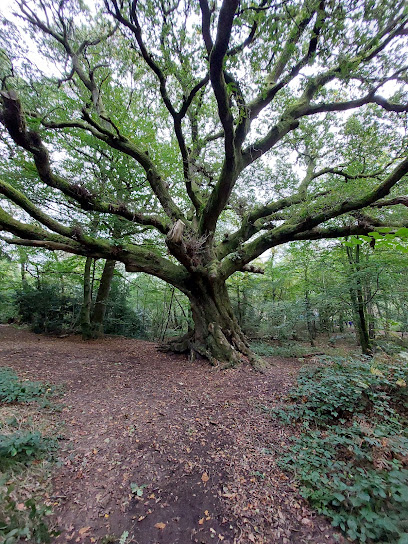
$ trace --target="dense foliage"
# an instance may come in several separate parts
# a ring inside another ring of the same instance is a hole
[[[30,402],[40,400],[44,400],[52,390],[50,387],[40,382],[36,382],[28,380],[21,381],[12,369],[5,367],[0,367],[0,403],[25,402]]]
[[[256,362],[232,309],[225,282],[239,272],[260,273],[263,268],[253,261],[272,248],[295,241],[349,237],[351,263],[357,275],[361,256],[354,254],[353,236],[366,236],[366,243],[374,244],[384,231],[396,236],[407,226],[406,193],[408,162],[406,155],[407,70],[406,59],[408,13],[406,3],[400,0],[250,2],[246,0],[188,1],[147,0],[143,2],[105,0],[88,6],[77,0],[17,2],[14,15],[6,16],[0,46],[1,103],[0,224],[6,244],[72,253],[91,259],[122,262],[128,272],[143,272],[159,278],[188,298],[194,327],[168,345],[170,350],[195,352],[215,363],[235,364],[245,358]],[[363,350],[368,353],[372,347],[365,331],[362,291],[357,281],[352,303],[362,325],[360,333]],[[306,288],[303,314],[311,341],[314,335],[309,293]],[[289,306],[275,304],[277,329]],[[292,304],[294,320],[302,306]],[[291,336],[286,321],[281,335]]]
[[[408,386],[408,362],[391,362],[388,358],[382,361],[363,360],[322,360],[320,365],[307,369],[301,373],[296,389],[289,394],[290,407],[274,411],[287,423],[299,423],[300,437],[294,438],[292,448],[281,460],[282,466],[294,472],[302,496],[308,499],[317,511],[331,518],[333,525],[340,527],[351,540],[361,542],[390,542],[404,544],[408,538],[408,530],[405,504],[408,499]]]
[[[358,271],[349,262],[344,243],[332,242],[331,244],[299,243],[290,245],[285,252],[275,255],[264,263],[265,275],[238,274],[228,281],[229,295],[240,326],[251,342],[252,349],[261,356],[275,355],[300,356],[314,351],[298,345],[298,341],[314,343],[317,338],[336,347],[355,342],[358,318],[352,304],[352,295],[359,289],[362,294],[362,302],[366,328],[372,344],[388,352],[393,349],[391,341],[404,345],[408,328],[407,276],[408,257],[393,245],[385,248],[378,244],[372,249],[367,242],[360,249],[360,261]],[[18,265],[11,260],[0,259],[0,269],[4,270],[2,288],[8,295],[0,304],[1,322],[27,323],[35,332],[63,333],[79,332],[81,308],[83,304],[83,276],[84,258],[61,256],[57,258],[38,253],[25,255],[23,264]],[[160,280],[140,274],[124,276],[122,267],[116,267],[107,301],[104,322],[105,333],[157,340],[187,332],[193,325],[187,298]],[[98,290],[103,263],[96,262],[92,277],[92,294]],[[21,278],[21,267],[25,274]]]
[[[81,293],[76,289],[70,294],[62,293],[59,286],[43,284],[40,289],[30,286],[16,292],[15,296],[16,308],[19,321],[24,324],[28,324],[33,332],[40,333],[72,333],[79,332],[80,325],[79,321],[82,302]],[[120,284],[114,283],[104,322],[104,333],[133,337],[144,338],[146,331],[141,312],[136,311],[132,308],[126,292]]]
[[[51,456],[56,449],[57,441],[55,436],[44,436],[40,431],[33,429],[33,424],[26,418],[13,416],[0,421],[0,538],[3,544],[16,544],[22,540],[37,544],[50,542],[52,537],[58,534],[48,528],[47,517],[51,512],[50,507],[40,503],[36,495],[35,487],[27,496],[27,490],[21,491],[33,461],[37,463]],[[0,407],[11,403],[17,412],[19,404],[24,403],[36,402],[43,406],[49,405],[49,396],[52,391],[46,384],[19,379],[15,372],[11,368],[3,367],[0,371]]]
[[[61,293],[57,285],[42,285],[40,289],[28,286],[16,292],[15,301],[18,313],[21,323],[30,325],[32,331],[38,333],[60,333],[66,331],[74,331],[77,324],[79,312],[81,305],[81,300],[79,296],[74,296]]]

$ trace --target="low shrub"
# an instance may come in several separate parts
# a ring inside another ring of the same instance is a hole
[[[29,285],[15,292],[15,303],[18,313],[20,322],[28,325],[33,332],[50,334],[71,333],[80,332],[80,315],[83,298],[82,292],[75,288],[67,294],[63,293],[57,285],[43,283],[40,289]],[[129,289],[121,283],[118,278],[114,277],[110,294],[107,304],[106,315],[104,321],[104,333],[109,334],[140,338],[146,337],[150,319],[142,310],[135,310],[129,300]]]
[[[150,324],[150,317],[140,309],[135,309],[133,305],[129,302],[129,289],[118,281],[118,279],[114,277],[112,285],[104,323],[104,332],[107,334],[118,335],[135,338],[146,338],[148,333],[147,330]]]
[[[21,381],[11,368],[0,368],[0,403],[5,403],[1,411],[5,416],[0,424],[0,471],[3,475],[0,479],[0,542],[7,544],[16,544],[23,541],[37,544],[50,542],[57,533],[48,528],[47,517],[51,511],[48,506],[42,504],[43,497],[38,487],[38,481],[47,477],[47,458],[51,459],[58,440],[43,435],[36,427],[44,427],[43,418],[31,419],[30,412],[39,413],[42,408],[49,405],[46,397],[54,391],[44,383],[29,381]],[[23,403],[29,403],[37,400],[37,405],[22,406]],[[9,408],[6,403],[14,403]]]
[[[294,358],[303,357],[310,354],[312,351],[312,349],[300,344],[290,343],[284,346],[271,345],[266,343],[260,342],[253,342],[250,346],[253,352],[262,357],[283,357]]]
[[[0,466],[1,464],[1,459],[4,458],[18,457],[20,459],[35,457],[37,458],[45,452],[54,449],[55,443],[52,439],[42,436],[40,432],[22,431],[17,431],[10,434],[0,434]]]
[[[60,333],[74,330],[79,318],[81,303],[80,293],[66,295],[60,291],[59,285],[45,284],[39,289],[28,285],[23,289],[16,291],[15,296],[15,302],[17,307],[21,322],[28,324],[33,332],[38,333]]]
[[[0,539],[3,544],[17,544],[22,541],[30,542],[34,544],[50,543],[52,538],[60,533],[56,531],[50,530],[47,523],[47,518],[51,513],[51,508],[45,505],[39,505],[32,497],[21,503],[17,503],[13,491],[13,487],[6,484],[5,479],[0,481]]]
[[[37,401],[46,397],[52,392],[52,388],[40,382],[36,382],[27,380],[21,381],[12,369],[5,367],[0,367],[0,402],[12,403],[13,402],[26,402]]]
[[[403,349],[408,347],[408,341],[395,336],[392,340],[383,340],[379,339],[375,340],[374,346],[377,352],[383,352],[389,355],[398,355],[401,351]]]
[[[408,402],[407,384],[408,380],[408,364],[372,363],[370,359],[354,360],[339,359],[335,361],[324,360],[316,367],[307,369],[300,374],[297,387],[288,395],[289,406],[274,411],[283,421],[300,425],[301,435],[293,438],[293,445],[280,461],[281,466],[293,472],[298,483],[300,492],[318,512],[331,518],[333,525],[340,527],[351,540],[361,542],[385,542],[403,544],[408,542],[408,514],[405,506],[408,501],[408,434],[407,426]]]

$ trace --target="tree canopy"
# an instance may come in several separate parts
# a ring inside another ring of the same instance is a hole
[[[406,128],[408,105],[407,61],[408,9],[404,1],[364,0],[214,1],[110,0],[87,7],[81,0],[16,0],[14,18],[4,22],[1,40],[1,99],[2,147],[0,228],[7,243],[37,247],[124,262],[128,271],[144,272],[163,279],[188,296],[196,329],[172,344],[174,350],[194,350],[212,361],[235,362],[251,353],[232,310],[224,282],[237,271],[260,272],[260,267],[251,263],[269,249],[291,241],[371,234],[387,227],[396,230],[408,223]]]

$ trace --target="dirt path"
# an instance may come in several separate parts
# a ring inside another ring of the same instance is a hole
[[[312,513],[297,494],[292,482],[276,465],[276,453],[286,444],[290,432],[259,409],[260,405],[270,406],[279,401],[293,382],[300,365],[297,361],[278,359],[265,375],[244,367],[236,370],[217,371],[200,362],[189,363],[184,358],[159,354],[152,343],[118,338],[85,343],[77,338],[51,339],[8,327],[0,327],[0,365],[13,367],[22,376],[65,385],[64,410],[54,416],[64,421],[65,440],[61,442],[60,467],[55,470],[53,498],[56,520],[62,532],[54,543],[77,542],[86,544],[116,542],[125,530],[130,534],[126,543],[157,544],[221,543],[225,544],[332,543],[339,541],[330,525]]]

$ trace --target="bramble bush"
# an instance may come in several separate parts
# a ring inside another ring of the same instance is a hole
[[[45,400],[49,394],[53,392],[54,389],[45,384],[28,380],[21,381],[13,370],[7,367],[0,367],[0,402],[7,403],[19,402],[23,403],[41,400]]]
[[[285,346],[273,345],[262,342],[254,342],[250,344],[250,346],[253,352],[262,357],[280,357],[297,358],[306,356],[313,352],[313,348],[304,346],[305,345],[294,343],[287,343]]]
[[[373,363],[371,359],[349,360],[339,358],[334,360],[321,359],[321,364],[300,373],[297,386],[289,395],[290,406],[273,411],[285,422],[299,425],[301,432],[300,437],[292,437],[293,445],[280,461],[281,466],[293,472],[298,483],[300,493],[320,513],[332,519],[333,525],[341,528],[351,540],[361,542],[372,542],[408,544],[408,468],[408,433],[407,426],[408,404],[408,363],[391,362]]]
[[[13,494],[14,490],[12,486],[6,484],[6,479],[0,480],[0,539],[3,544],[17,544],[22,541],[30,542],[37,544],[43,543],[47,544],[51,542],[51,538],[60,534],[55,531],[50,531],[46,522],[46,517],[50,515],[51,511],[50,507],[37,504],[33,498],[29,498],[22,503],[17,503]]]
[[[43,437],[40,432],[22,431],[17,431],[10,434],[0,434],[0,468],[1,466],[1,459],[15,457],[19,459],[19,460],[34,457],[38,458],[43,453],[54,449],[55,445],[55,441],[52,439],[47,437]]]
[[[72,294],[67,295],[60,292],[59,286],[45,284],[39,289],[29,285],[15,293],[15,301],[21,322],[29,325],[31,330],[36,333],[59,333],[74,330],[79,318],[81,303],[79,292],[76,295]]]
[[[22,540],[34,543],[49,543],[52,537],[58,534],[54,531],[49,530],[46,520],[51,511],[48,506],[39,504],[35,497],[26,498],[21,500],[21,492],[18,488],[19,474],[23,474],[23,480],[32,461],[48,457],[55,451],[57,443],[55,438],[44,436],[38,431],[18,429],[12,432],[6,432],[19,425],[15,416],[0,424],[4,434],[0,434],[0,470],[2,474],[0,481],[0,541],[5,544],[16,544]],[[13,370],[9,368],[0,368],[0,403],[27,403],[35,401],[40,403],[42,407],[48,406],[47,396],[55,391],[44,383],[30,381],[21,381]]]

